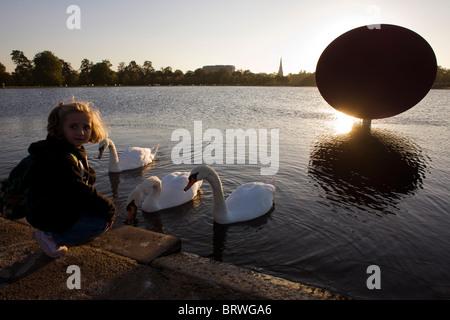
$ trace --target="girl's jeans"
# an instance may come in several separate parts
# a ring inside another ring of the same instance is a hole
[[[96,216],[92,216],[82,215],[80,219],[68,230],[60,233],[46,232],[46,234],[51,236],[57,244],[61,246],[66,244],[70,244],[88,241],[105,232],[108,230],[107,222],[104,218]]]

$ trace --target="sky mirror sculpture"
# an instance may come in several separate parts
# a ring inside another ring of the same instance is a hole
[[[411,108],[423,99],[429,91],[436,77],[437,63],[433,50],[426,40],[416,33],[406,28],[394,25],[381,24],[372,26],[364,26],[348,31],[337,38],[328,45],[319,58],[316,69],[316,80],[319,91],[328,104],[337,110],[351,116],[362,119],[370,125],[371,120],[390,117],[401,113]]]

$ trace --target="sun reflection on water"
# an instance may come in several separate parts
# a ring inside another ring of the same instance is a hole
[[[335,134],[340,134],[347,133],[351,131],[354,125],[359,119],[347,115],[338,111],[334,110],[334,112],[332,124],[333,130]]]

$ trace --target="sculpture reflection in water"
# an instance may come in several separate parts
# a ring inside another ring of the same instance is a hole
[[[393,213],[392,209],[404,195],[412,194],[422,186],[426,171],[428,159],[423,153],[419,146],[406,137],[385,130],[377,129],[367,130],[359,125],[355,125],[350,133],[327,137],[317,142],[311,153],[308,169],[309,176],[325,191],[326,197],[333,205],[344,206],[373,213]]]

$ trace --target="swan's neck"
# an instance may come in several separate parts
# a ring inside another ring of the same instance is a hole
[[[137,206],[141,205],[142,201],[143,200],[145,195],[151,187],[150,182],[151,181],[144,180],[141,184],[132,191],[128,197],[127,203],[131,203],[134,199],[134,201]]]
[[[224,197],[223,189],[221,181],[219,177],[215,172],[211,172],[205,179],[208,181],[211,186],[212,191],[213,195],[213,212],[214,220],[219,223],[225,223],[228,219],[228,212],[226,204]]]
[[[112,141],[109,141],[109,146],[110,154],[109,171],[113,172],[117,172],[121,171],[120,169],[117,151],[115,145]]]

